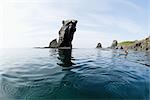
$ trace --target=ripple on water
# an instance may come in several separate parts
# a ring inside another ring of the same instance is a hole
[[[104,98],[113,99],[117,98],[122,99],[130,99],[134,98],[145,99],[149,98],[149,76],[150,68],[146,66],[149,65],[149,55],[144,55],[138,52],[130,52],[126,58],[123,56],[118,56],[118,52],[119,53],[123,51],[114,51],[106,49],[102,50],[98,49],[73,49],[71,58],[69,62],[73,62],[74,64],[68,67],[64,67],[56,64],[62,62],[66,64],[65,60],[66,60],[65,53],[59,56],[59,52],[57,50],[41,49],[36,50],[32,50],[27,50],[28,52],[19,53],[19,55],[14,54],[13,53],[11,57],[10,54],[4,53],[5,58],[1,59],[0,70],[0,97],[3,96],[7,98],[16,99],[53,99],[58,98],[56,99],[65,98]]]

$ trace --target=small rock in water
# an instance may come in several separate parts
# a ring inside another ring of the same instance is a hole
[[[98,43],[96,48],[102,48],[102,44],[100,43]]]
[[[49,45],[50,48],[57,48],[58,47],[57,44],[57,39],[55,39],[51,41]]]
[[[113,42],[111,46],[112,49],[115,49],[116,48],[118,44],[117,40],[113,40]]]

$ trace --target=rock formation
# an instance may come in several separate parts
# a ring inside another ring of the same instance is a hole
[[[128,41],[126,43],[126,41],[118,44],[118,46],[122,46],[124,48],[133,49],[131,50],[140,51],[150,51],[150,36],[148,37],[147,38],[142,40]],[[128,42],[128,44],[124,44],[127,43]]]
[[[77,20],[63,20],[62,23],[63,25],[59,31],[59,39],[57,45],[55,43],[58,41],[54,41],[50,42],[49,48],[50,47],[54,47],[61,48],[65,47],[66,48],[72,48],[72,42],[74,34],[74,33],[76,30],[76,28]],[[50,45],[53,44],[53,46]]]
[[[96,47],[97,48],[102,48],[102,44],[100,43],[98,43]]]
[[[132,49],[136,51],[148,51],[149,50],[150,52],[150,37],[149,37],[145,39],[140,41],[136,41],[134,44],[129,46],[129,47],[127,48]]]
[[[123,46],[118,46],[118,49],[123,49]]]
[[[117,40],[113,40],[113,42],[111,46],[112,49],[115,49],[116,48],[118,44]]]
[[[57,48],[58,46],[57,47],[58,42],[57,44],[57,39],[55,39],[51,41],[49,45],[50,48]]]

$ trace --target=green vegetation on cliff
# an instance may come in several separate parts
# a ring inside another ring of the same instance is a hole
[[[118,45],[125,46],[133,45],[135,42],[136,41],[124,41],[119,43],[118,44]]]
[[[125,41],[118,43],[118,47],[131,49],[137,51],[150,51],[150,36],[146,38],[141,40],[129,41]]]

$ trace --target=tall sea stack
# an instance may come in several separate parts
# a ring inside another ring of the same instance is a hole
[[[60,30],[59,31],[59,37],[58,44],[55,40],[54,42],[55,42],[54,44],[53,41],[51,41],[49,47],[52,48],[50,47],[61,48],[72,48],[72,42],[74,34],[76,30],[76,28],[77,20],[63,20],[62,23],[63,24]],[[53,44],[53,45],[52,47],[51,44]],[[55,47],[54,45],[55,44]]]

